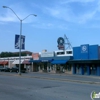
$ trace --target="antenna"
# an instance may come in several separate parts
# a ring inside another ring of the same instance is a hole
[[[71,49],[72,51],[72,46],[66,35],[64,33],[64,37],[65,43],[64,45],[66,45],[66,48],[64,48],[70,50]]]

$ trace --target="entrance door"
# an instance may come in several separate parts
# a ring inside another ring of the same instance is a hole
[[[90,68],[90,75],[97,75],[97,66],[96,65],[92,65]]]
[[[81,74],[81,66],[80,65],[76,65],[76,74]]]
[[[87,75],[87,66],[85,64],[83,67],[84,75]]]

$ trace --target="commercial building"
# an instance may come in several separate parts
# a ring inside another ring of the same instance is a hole
[[[22,66],[29,69],[30,71],[34,72],[38,72],[55,73],[65,73],[69,74],[86,75],[95,75],[100,76],[100,46],[98,45],[94,45],[84,44],[77,47],[72,47],[74,48],[65,50],[64,43],[64,42],[63,38],[58,38],[58,48],[61,49],[56,51],[50,52],[46,51],[48,50],[43,50],[42,52],[36,53],[32,53],[32,55],[30,56],[22,56],[21,59],[21,66]],[[0,65],[2,66],[6,66],[11,67],[15,65],[19,65],[19,57],[7,57],[5,58],[0,58]]]
[[[31,63],[32,62],[37,64],[38,65],[34,67],[37,67],[37,71],[41,72],[58,73],[66,73],[70,74],[87,75],[95,75],[100,76],[100,46],[96,45],[93,45],[85,44],[83,45],[82,45],[78,47],[73,47],[73,50],[60,50],[52,52],[40,52],[42,53],[38,56],[38,60],[31,59]]]

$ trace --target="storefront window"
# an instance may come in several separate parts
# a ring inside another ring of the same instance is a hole
[[[81,69],[80,65],[77,65],[76,68],[76,74],[80,74],[81,73]]]
[[[65,68],[65,70],[70,71],[71,71],[71,65],[66,65]]]
[[[87,74],[87,66],[85,65],[83,66],[84,74]]]
[[[96,75],[97,73],[97,67],[94,65],[93,64],[90,68],[90,74],[92,75]]]
[[[42,65],[40,65],[40,70],[42,70]]]
[[[49,65],[51,66],[51,70],[55,69],[54,68],[54,66],[53,65]]]

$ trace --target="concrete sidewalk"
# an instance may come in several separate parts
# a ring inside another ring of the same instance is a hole
[[[19,73],[14,73],[4,72],[0,72],[0,75],[14,76],[28,78],[34,78],[43,79],[52,80],[63,81],[74,82],[83,83],[92,84],[96,84],[100,85],[100,77],[96,76],[89,76],[83,75],[85,76],[81,75],[77,75],[63,74],[58,74],[46,73],[32,72],[27,73],[23,73],[20,75],[17,74]]]

